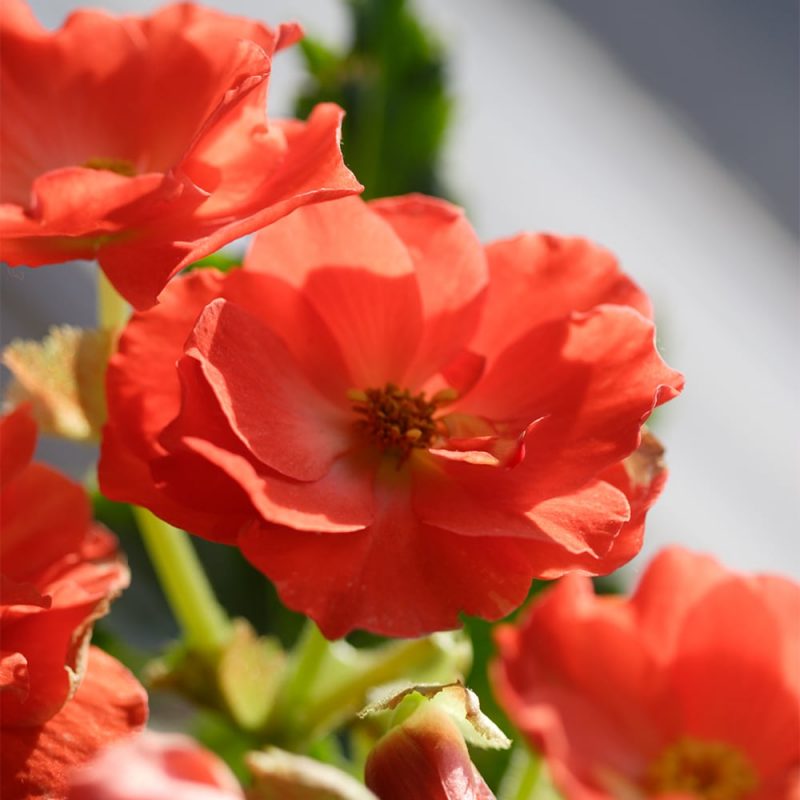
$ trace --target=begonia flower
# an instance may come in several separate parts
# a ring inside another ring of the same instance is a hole
[[[91,522],[89,502],[84,489],[44,464],[31,463],[37,430],[27,407],[22,407],[0,421],[0,639],[0,764],[2,768],[2,798],[62,797],[70,767],[89,758],[101,746],[143,726],[147,711],[146,695],[137,681],[114,659],[89,644],[93,621],[107,612],[110,600],[129,584],[128,570],[118,553],[116,539],[103,528]]]
[[[146,731],[140,735],[106,747],[93,760],[72,772],[67,800],[245,800],[242,788],[226,764],[218,757],[187,736]]]
[[[355,197],[301,209],[259,233],[242,269],[223,276],[206,271],[173,281],[159,307],[132,317],[107,372],[109,420],[104,432],[99,478],[106,497],[140,504],[191,533],[238,546],[275,584],[285,604],[311,616],[329,638],[358,627],[398,637],[457,627],[459,611],[496,620],[524,601],[532,578],[553,578],[572,570],[601,575],[631,557],[639,547],[644,514],[664,482],[659,449],[650,439],[642,445],[641,426],[654,407],[679,393],[683,379],[658,356],[648,298],[619,269],[611,254],[583,240],[528,234],[482,247],[461,211],[442,201],[412,196],[366,203]]]
[[[660,553],[648,567],[632,597],[595,596],[588,577],[569,575],[536,600],[518,626],[502,626],[496,633],[501,656],[493,668],[494,685],[503,707],[528,740],[543,752],[558,787],[567,800],[643,800],[649,798],[684,800],[790,800],[800,793],[800,585],[773,575],[746,576],[729,571],[712,558],[674,547]]]
[[[362,188],[343,164],[339,146],[342,111],[333,104],[317,105],[307,122],[266,120],[266,99],[273,54],[301,38],[300,26],[290,23],[272,29],[253,21],[186,3],[168,6],[147,17],[116,17],[99,10],[78,10],[54,33],[41,28],[23,0],[4,0],[0,14],[0,53],[3,114],[0,120],[0,257],[13,266],[37,266],[81,258],[95,258],[119,293],[138,308],[151,306],[170,277],[190,263],[304,205],[356,192]]]

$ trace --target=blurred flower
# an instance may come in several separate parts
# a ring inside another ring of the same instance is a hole
[[[72,773],[67,800],[244,800],[244,794],[237,780],[222,760],[186,735],[147,732],[106,748],[92,761]]]
[[[2,172],[0,183],[0,257],[13,265],[37,266],[79,258],[97,258],[112,284],[135,307],[150,307],[171,276],[193,261],[303,205],[359,191],[360,186],[343,164],[338,146],[342,110],[331,104],[317,106],[307,122],[266,120],[266,97],[273,54],[300,39],[301,29],[293,23],[275,28],[187,3],[168,6],[148,17],[114,17],[103,11],[81,10],[71,15],[61,29],[51,33],[40,27],[23,0],[6,0],[0,15],[3,111],[0,133]]]
[[[703,800],[787,800],[800,796],[800,586],[774,576],[743,576],[728,571],[712,559],[675,548],[664,551],[650,564],[633,596],[627,601],[614,596],[596,597],[587,578],[569,575],[534,604],[518,627],[504,626],[496,633],[501,656],[494,669],[495,688],[508,714],[533,744],[542,749],[557,784],[568,800],[636,799],[649,797]]]
[[[553,578],[573,569],[596,575],[613,570],[639,550],[644,513],[665,479],[657,442],[641,439],[641,424],[655,406],[675,396],[684,382],[657,354],[648,300],[606,252],[583,240],[527,235],[481,247],[463,214],[451,205],[420,195],[365,203],[356,197],[303,209],[259,233],[243,269],[222,276],[205,271],[172,282],[159,307],[133,317],[108,368],[108,410],[99,475],[106,497],[142,504],[170,522],[209,539],[239,545],[248,558],[274,581],[285,603],[310,615],[331,639],[357,627],[395,636],[411,636],[457,626],[460,611],[496,620],[524,600],[533,577]]]
[[[412,687],[397,693],[381,703],[368,707],[362,715],[389,709],[398,709],[396,722],[369,754],[365,767],[365,783],[382,800],[403,800],[412,797],[422,800],[494,800],[494,796],[471,760],[465,741],[465,733],[471,742],[483,747],[506,749],[511,741],[481,712],[476,695],[462,685],[454,685]]]
[[[93,621],[107,612],[110,601],[128,585],[129,573],[117,550],[116,539],[101,527],[91,524],[89,502],[82,488],[43,464],[30,463],[37,431],[26,406],[3,418],[0,424],[1,485],[0,552],[2,567],[0,686],[0,758],[2,762],[2,796],[9,799],[59,796],[69,767],[90,757],[100,746],[142,726],[148,708],[143,688],[117,661],[89,645]]]

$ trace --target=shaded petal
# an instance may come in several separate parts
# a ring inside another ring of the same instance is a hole
[[[0,488],[11,482],[26,466],[32,459],[36,444],[37,429],[29,406],[24,405],[0,418]]]
[[[119,339],[117,352],[111,357],[106,376],[108,421],[103,431],[98,476],[101,491],[109,499],[141,505],[176,526],[216,540],[229,538],[222,532],[213,532],[216,526],[224,522],[176,503],[157,489],[149,468],[149,461],[165,452],[157,440],[162,431],[178,413],[180,406],[180,384],[174,363],[183,355],[186,339],[203,307],[222,292],[224,276],[212,270],[198,270],[185,277],[173,281],[165,292],[162,303],[147,312],[134,313]]]
[[[421,522],[414,515],[403,487],[381,487],[379,475],[376,520],[366,530],[338,535],[298,531],[283,527],[252,525],[243,530],[238,542],[245,556],[274,582],[284,603],[311,616],[328,638],[338,638],[357,627],[390,636],[408,637],[459,626],[460,611],[492,620],[504,616],[523,601],[529,589],[531,577],[553,563],[560,548],[515,538],[461,536]]]
[[[472,348],[492,358],[531,327],[577,312],[585,312],[600,304],[614,304],[630,306],[648,318],[652,317],[652,309],[648,298],[636,284],[621,271],[615,257],[608,251],[584,239],[525,233],[512,238],[496,241],[486,247],[491,279],[479,329],[471,344]]]
[[[340,347],[328,328],[303,291],[276,275],[240,269],[228,274],[219,293],[260,319],[282,340],[308,379],[331,401],[350,411],[351,402],[347,398],[347,390],[352,387],[352,381]]]
[[[284,475],[301,480],[317,480],[326,474],[335,458],[351,447],[351,432],[346,415],[328,403],[308,381],[281,340],[253,316],[229,301],[218,299],[209,304],[199,318],[187,343],[187,354],[198,361],[233,431],[259,461]],[[184,402],[192,401],[184,394]]]
[[[3,572],[17,581],[29,581],[66,554],[77,551],[89,527],[91,515],[89,501],[84,488],[44,464],[35,463],[27,466],[2,492],[2,539],[0,545]]]
[[[83,674],[85,651],[91,633],[92,623],[107,612],[110,601],[129,584],[129,572],[117,550],[116,539],[97,525],[90,532],[84,531],[85,540],[73,549],[63,549],[37,578],[37,586],[44,595],[41,607],[26,605],[4,606],[2,610],[2,633],[4,649],[25,654],[30,691],[23,697],[7,693],[0,694],[3,724],[30,726],[40,724],[54,715],[74,692]],[[31,541],[28,548],[35,550],[41,542]],[[51,528],[44,540],[57,538],[51,535],[56,528]]]
[[[236,517],[203,511],[197,503],[187,504],[175,500],[156,482],[151,469],[151,461],[158,463],[159,456],[155,454],[146,459],[138,457],[121,439],[117,427],[105,425],[101,449],[100,469],[98,474],[101,490],[104,496],[122,502],[133,502],[148,509],[160,518],[179,528],[211,540],[230,544],[234,542],[242,520]]]
[[[4,725],[0,730],[0,752],[2,797],[10,799],[46,800],[66,795],[70,772],[78,765],[88,760],[103,746],[143,727],[147,717],[147,696],[139,683],[121,664],[97,648],[91,647],[85,679],[75,697],[57,714],[38,728],[15,728]]]
[[[267,521],[307,530],[345,531],[363,528],[372,520],[372,476],[375,466],[352,459],[336,459],[323,479],[304,483],[287,479],[257,461],[233,432],[197,361],[187,357],[178,364],[185,396],[193,399],[162,435],[170,454],[152,462],[153,472],[167,494],[188,507],[238,520],[238,526],[258,512]]]
[[[515,475],[519,468],[510,470],[496,465],[485,466],[477,461],[442,459],[442,452],[434,460],[418,461],[413,499],[415,511],[424,522],[470,537],[516,537],[526,540],[526,547],[535,551],[536,545],[543,545],[542,555],[549,554],[555,549],[564,552],[550,567],[534,573],[531,577],[552,578],[562,575],[567,567],[573,569],[580,563],[580,570],[595,574],[605,574],[615,567],[605,559],[616,537],[631,515],[626,497],[620,490],[603,481],[592,481],[576,490],[530,505],[521,500],[515,485]]]

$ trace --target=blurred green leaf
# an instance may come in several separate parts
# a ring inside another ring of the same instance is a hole
[[[453,104],[446,86],[446,65],[443,47],[417,18],[406,0],[349,0],[353,26],[352,43],[345,53],[337,53],[316,39],[306,37],[300,45],[311,78],[296,103],[296,114],[306,118],[315,104],[325,101],[336,102],[348,112],[343,127],[343,149],[345,161],[366,188],[364,198],[379,197],[415,192],[444,196],[439,173],[441,151]]]
[[[196,269],[213,268],[223,272],[227,272],[233,269],[240,267],[243,259],[243,255],[239,253],[234,254],[227,250],[223,250],[212,254],[201,259],[191,264],[185,268],[184,272],[189,272]]]

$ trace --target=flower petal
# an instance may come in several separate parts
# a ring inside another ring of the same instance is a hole
[[[650,319],[652,309],[648,298],[636,284],[621,271],[615,257],[608,251],[584,239],[525,233],[512,238],[496,241],[486,247],[491,280],[479,330],[470,346],[479,352],[496,355],[531,327],[577,312],[585,312],[600,304],[629,305]]]
[[[259,234],[246,260],[245,268],[277,274],[299,288],[335,337],[348,366],[350,385],[360,389],[381,387],[387,382],[400,383],[414,355],[422,331],[422,310],[418,284],[408,252],[390,226],[358,199],[352,199],[306,208],[269,227]]]
[[[232,430],[258,460],[285,476],[301,480],[318,480],[326,474],[335,458],[351,447],[351,431],[345,413],[330,404],[308,381],[281,340],[253,316],[229,301],[219,298],[208,305],[200,316],[187,343],[187,354],[199,362],[205,377],[215,394]],[[184,394],[184,402],[192,402]]]
[[[348,531],[362,529],[372,520],[372,471],[367,464],[351,463],[350,459],[336,459],[323,479],[307,482],[287,479],[259,462],[233,432],[196,359],[186,357],[178,363],[185,397],[192,398],[162,436],[169,454],[153,462],[153,472],[166,494],[188,507],[220,516],[230,521],[231,528],[240,525],[257,512],[268,522],[292,526],[301,530]]]
[[[36,444],[36,426],[29,406],[23,405],[6,415],[0,418],[0,487],[12,481],[26,466],[32,459]]]
[[[147,697],[139,683],[120,663],[97,648],[91,647],[85,678],[77,694],[58,714],[39,727],[27,728],[1,727],[0,731],[1,795],[9,800],[45,800],[66,795],[70,773],[75,766],[88,760],[103,746],[143,727],[147,716]]]
[[[402,489],[379,489],[375,521],[365,530],[338,535],[298,531],[283,527],[253,525],[243,530],[238,543],[247,559],[273,580],[284,603],[311,616],[328,638],[337,638],[358,627],[385,635],[405,637],[458,627],[460,611],[493,620],[506,615],[524,599],[530,586],[531,564],[539,556],[545,564],[557,547],[536,549],[520,539],[460,536],[419,521],[410,510],[410,502]],[[309,564],[325,564],[324,570],[309,570]]]
[[[451,361],[467,343],[478,325],[488,278],[488,270],[482,246],[462,210],[446,202],[421,195],[408,195],[403,197],[378,200],[370,203],[369,208],[387,221],[406,246],[412,258],[420,289],[425,325],[422,341],[415,359],[402,384],[414,389]]]
[[[568,320],[559,320],[534,328],[507,348],[497,359],[478,385],[453,408],[522,430],[532,420],[544,419],[525,437],[526,456],[518,470],[527,476],[532,499],[577,488],[602,470],[633,452],[639,444],[641,426],[654,407],[675,396],[683,388],[683,377],[665,364],[655,348],[653,324],[631,309],[614,306],[602,306]]]

